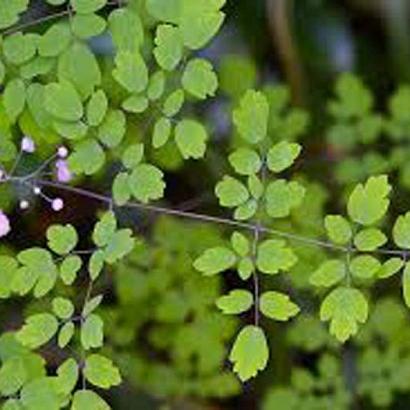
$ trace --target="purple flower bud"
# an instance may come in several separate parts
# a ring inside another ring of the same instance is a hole
[[[59,158],[66,158],[68,155],[68,150],[65,146],[61,146],[60,148],[59,146],[57,153]]]
[[[72,178],[72,174],[68,167],[68,165],[67,161],[63,160],[59,159],[61,160],[56,161],[57,175],[57,180],[64,183],[69,182]]]
[[[57,212],[62,210],[64,206],[64,203],[62,199],[61,198],[57,198],[53,200],[51,206],[52,204],[52,209]]]
[[[33,140],[30,137],[24,136],[21,142],[21,149],[23,152],[32,153],[35,151],[35,144]]]
[[[5,236],[9,233],[11,229],[9,220],[6,214],[1,210],[0,211],[0,237],[4,237]]]

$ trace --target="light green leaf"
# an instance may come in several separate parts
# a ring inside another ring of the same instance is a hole
[[[171,122],[168,118],[164,117],[162,117],[157,120],[155,124],[153,133],[152,144],[154,148],[159,148],[166,144],[171,134],[172,126],[171,127]]]
[[[269,351],[265,335],[261,328],[253,325],[248,325],[241,330],[235,341],[230,354],[229,359],[234,365],[233,371],[237,373],[240,380],[244,382],[257,375],[257,373],[265,368],[267,364],[269,356]]]
[[[62,255],[68,254],[75,248],[78,242],[78,235],[75,228],[69,224],[64,225],[53,225],[48,228],[47,233],[48,247],[56,253]]]
[[[230,292],[226,295],[219,297],[216,302],[217,307],[225,314],[238,314],[246,311],[250,309],[253,304],[253,295],[247,290],[239,289],[235,289]]]
[[[53,299],[52,304],[52,308],[54,313],[58,318],[63,319],[69,319],[74,313],[74,306],[70,300],[66,298],[61,297],[57,297]]]
[[[227,270],[231,268],[235,265],[236,261],[236,256],[234,252],[227,248],[223,247],[215,247],[206,250],[200,257],[195,260],[194,264],[194,268],[201,272],[206,276],[210,276]]]
[[[71,410],[111,410],[111,408],[99,395],[94,392],[90,390],[79,390],[75,392],[73,399]]]
[[[87,350],[94,348],[100,348],[103,344],[103,331],[104,323],[98,315],[94,314],[90,314],[85,320],[81,327],[81,344],[84,349]]]
[[[69,358],[60,365],[57,370],[57,388],[59,392],[64,395],[70,394],[74,389],[77,383],[79,375],[79,370],[78,365],[75,359]]]
[[[120,51],[128,51],[132,52],[137,51],[144,41],[144,29],[140,18],[135,9],[128,7],[121,7],[111,12],[109,19],[109,27],[116,49]]]
[[[129,169],[135,168],[136,166],[140,164],[143,158],[144,154],[144,145],[141,143],[137,144],[134,144],[127,147],[122,156],[122,162],[125,167]]]
[[[234,212],[234,219],[241,221],[250,219],[256,214],[258,207],[258,203],[255,199],[251,199],[249,200],[243,204],[237,207]]]
[[[215,189],[215,193],[219,200],[221,206],[226,207],[235,207],[240,205],[246,202],[249,198],[249,193],[246,187],[239,181],[229,176],[224,176],[222,180],[217,184]]]
[[[36,52],[36,35],[32,34],[24,34],[20,32],[11,35],[4,38],[3,45],[3,50],[4,56],[8,63],[19,65],[24,63],[28,61],[34,57]]]
[[[66,81],[62,81],[58,83],[50,83],[45,86],[44,93],[44,102],[46,110],[52,115],[62,120],[69,121],[79,121],[83,114],[83,107],[78,93],[70,83]]]
[[[188,158],[198,159],[203,157],[205,153],[206,149],[206,141],[208,137],[206,130],[203,125],[196,121],[192,120],[181,120],[177,125],[175,129],[175,140],[176,144],[184,159],[190,159]]]
[[[66,23],[58,23],[52,25],[40,38],[38,41],[38,51],[40,56],[45,57],[55,57],[62,53],[62,52],[66,50],[70,43],[72,36],[69,25]]]
[[[111,238],[104,252],[105,260],[108,264],[113,264],[128,254],[134,249],[135,241],[132,236],[132,231],[129,229],[123,229],[116,232]]]
[[[65,323],[61,328],[58,335],[58,346],[62,349],[66,347],[71,340],[73,336],[75,331],[75,327],[74,323],[70,321],[70,322]]]
[[[24,108],[26,99],[26,91],[24,83],[21,79],[14,79],[8,82],[4,90],[3,97],[4,108],[5,108],[8,118],[14,123],[18,117],[22,112]]]
[[[194,96],[200,99],[205,99],[209,96],[214,96],[218,87],[218,80],[211,63],[203,59],[192,59],[187,65],[182,77],[182,84],[185,90]]]
[[[396,273],[403,267],[404,263],[403,259],[398,257],[388,259],[386,262],[385,261],[377,273],[377,277],[382,279],[387,278],[395,274]]]
[[[288,321],[292,317],[296,316],[300,310],[298,306],[290,300],[289,296],[285,294],[274,291],[268,291],[263,293],[260,297],[260,311],[267,317],[280,321]]]
[[[358,330],[358,323],[365,323],[368,316],[368,304],[366,299],[360,291],[354,288],[338,287],[329,294],[322,303],[320,311],[320,317],[322,321],[330,321],[330,333],[336,337],[340,342],[344,342],[352,336],[356,334]]]
[[[175,69],[181,60],[183,55],[183,48],[182,37],[178,28],[174,26],[166,24],[162,24],[157,26],[155,41],[154,55],[159,66],[168,71],[171,71]]]
[[[91,280],[96,280],[100,274],[104,266],[105,260],[105,252],[101,250],[97,250],[91,255],[88,266]]]
[[[348,211],[349,215],[354,221],[366,226],[371,225],[380,220],[385,214],[389,205],[388,195],[391,189],[391,187],[388,182],[387,176],[382,175],[375,177],[370,177],[365,184],[358,184],[350,196],[348,203]]]
[[[24,346],[26,346],[32,349],[35,349],[43,345],[49,341],[56,333],[58,329],[58,322],[56,318],[52,315],[48,313],[39,313],[31,316],[27,318],[25,323],[21,329],[16,333],[16,337],[19,342]]]
[[[344,262],[336,259],[331,259],[333,260],[328,260],[322,263],[318,269],[310,276],[309,281],[312,285],[317,286],[329,287],[333,286],[341,281],[345,277],[346,273],[346,267]]]
[[[236,253],[240,256],[244,257],[248,255],[250,251],[250,243],[248,239],[244,235],[239,232],[234,232],[231,237],[231,243],[232,247]]]
[[[72,17],[71,24],[72,30],[75,36],[81,39],[87,39],[99,35],[105,31],[107,23],[105,19],[95,14],[91,14],[83,15],[78,14]]]
[[[107,245],[110,241],[117,229],[117,221],[115,215],[112,211],[107,211],[109,212],[104,213],[99,222],[95,226],[92,236],[93,242],[98,246],[102,247]]]
[[[245,141],[255,144],[261,141],[266,137],[269,113],[269,105],[267,99],[261,92],[257,92],[253,90],[250,90],[245,93],[240,102],[240,106],[234,111],[233,118],[234,123],[237,128],[240,135]]]
[[[280,172],[288,168],[293,164],[295,160],[299,155],[301,151],[301,146],[296,143],[290,143],[286,141],[282,141],[273,146],[268,152],[267,160],[267,164],[270,170],[274,172]]]
[[[143,112],[146,111],[149,106],[149,102],[147,98],[143,95],[132,95],[123,101],[121,105],[124,110],[129,112],[138,114]]]
[[[164,115],[168,117],[172,117],[176,115],[181,109],[185,99],[185,95],[183,90],[181,89],[177,89],[168,96],[165,100],[163,107],[163,111]]]
[[[254,150],[247,148],[239,148],[229,155],[229,161],[232,166],[237,173],[241,175],[252,175],[258,173],[262,165],[262,162],[258,154]]]
[[[253,262],[251,258],[249,257],[245,257],[240,260],[237,267],[238,274],[241,279],[245,281],[249,279],[255,271],[255,267]]]
[[[126,131],[126,121],[124,113],[120,110],[109,110],[101,124],[98,129],[98,138],[106,147],[113,148],[119,145],[122,141]]]
[[[113,191],[113,198],[115,202],[118,206],[122,206],[126,204],[130,200],[131,196],[131,191],[128,182],[128,174],[124,172],[118,174],[115,178],[112,189]]]
[[[159,199],[163,197],[165,188],[165,183],[163,180],[164,173],[153,165],[147,164],[139,164],[130,175],[128,180],[131,191],[134,197],[138,200],[144,203],[148,203],[150,201]]]
[[[288,182],[283,179],[280,179],[270,182],[266,190],[266,208],[268,215],[274,218],[280,218],[288,216],[292,210],[300,206],[303,200],[305,193],[305,188],[295,181]]]
[[[261,198],[264,192],[264,186],[260,178],[256,175],[253,174],[248,177],[248,184],[249,192],[251,193],[252,197],[258,200]]]
[[[372,256],[368,255],[361,255],[356,257],[352,260],[350,264],[350,268],[351,272],[355,277],[363,279],[368,279],[374,277],[377,273],[381,266],[380,262]]]
[[[410,262],[407,262],[404,267],[404,269],[402,275],[402,288],[403,298],[405,302],[406,306],[410,308]]]
[[[79,174],[92,175],[99,171],[105,162],[105,154],[100,144],[95,140],[90,138],[86,140],[82,141],[75,146],[74,153],[70,156],[69,161],[69,167],[74,173]],[[91,157],[93,160],[89,161]]]
[[[43,377],[32,381],[24,386],[21,392],[20,398],[23,408],[33,410],[58,410],[60,407],[60,400],[57,394],[55,387],[54,380],[50,378]]]
[[[98,295],[86,302],[83,309],[82,314],[83,317],[86,317],[94,311],[101,303],[103,299],[103,295]]]
[[[159,70],[150,76],[149,83],[147,91],[147,95],[148,97],[151,101],[155,101],[159,99],[163,94],[165,90],[166,77],[164,72]]]
[[[88,356],[85,363],[84,374],[86,378],[89,382],[95,386],[105,389],[107,389],[113,386],[118,386],[121,382],[121,377],[119,372],[117,368],[113,365],[112,361],[105,357],[97,354],[92,355]]]
[[[408,212],[404,215],[401,215],[397,218],[393,228],[393,237],[395,244],[401,248],[406,249],[410,249],[410,212]]]
[[[354,239],[354,243],[357,248],[361,251],[372,251],[378,248],[383,245],[387,242],[387,238],[381,230],[374,228],[369,228],[362,230],[356,234]]]
[[[0,392],[3,397],[16,395],[26,381],[28,376],[24,363],[22,356],[14,356],[4,362],[0,369]]]
[[[14,257],[3,255],[0,258],[1,273],[0,274],[0,298],[9,298],[12,290],[12,282],[15,277],[17,273],[18,268],[18,264]]]
[[[65,285],[71,285],[75,280],[78,273],[82,266],[82,262],[81,258],[77,255],[70,255],[64,259],[60,267],[60,276]]]
[[[261,272],[268,274],[277,274],[281,270],[285,271],[290,269],[297,261],[297,257],[293,252],[291,248],[286,247],[286,242],[281,240],[264,240],[258,247],[256,265]]]
[[[148,86],[148,69],[140,53],[137,51],[132,52],[128,51],[119,51],[115,58],[115,67],[112,73],[117,82],[123,86],[128,91],[132,93],[138,93],[143,91]]]
[[[108,0],[70,0],[72,6],[76,13],[82,14],[86,14],[93,13],[104,7],[107,1]]]
[[[352,230],[348,221],[343,217],[339,215],[326,215],[324,223],[327,234],[331,241],[337,244],[344,245],[348,244],[350,242],[352,235]]]
[[[102,122],[107,111],[108,105],[108,100],[104,91],[99,89],[98,91],[94,92],[88,102],[86,110],[87,121],[90,126],[98,126]]]

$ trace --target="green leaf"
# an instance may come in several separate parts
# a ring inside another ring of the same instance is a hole
[[[117,368],[113,365],[112,361],[105,357],[97,354],[92,355],[88,356],[85,363],[84,374],[86,378],[89,382],[95,386],[105,389],[107,389],[113,386],[118,386],[121,382],[121,377],[119,372]]]
[[[410,212],[408,212],[404,215],[401,215],[397,218],[393,228],[393,237],[395,244],[401,248],[406,249],[410,249]]]
[[[273,172],[280,172],[288,168],[293,164],[295,160],[299,155],[301,151],[301,146],[296,143],[290,143],[286,141],[283,141],[273,146],[268,152],[267,161],[268,168]]]
[[[47,233],[48,247],[56,253],[60,255],[64,255],[70,253],[76,246],[78,242],[78,235],[75,228],[72,225],[69,224],[65,225],[53,225],[48,228]]]
[[[198,159],[203,157],[205,153],[206,149],[206,141],[208,137],[206,130],[203,125],[196,121],[192,120],[181,120],[177,125],[175,129],[175,140],[176,144],[184,159],[190,159],[188,158]]]
[[[60,276],[65,285],[71,285],[75,280],[78,273],[82,266],[82,262],[81,258],[77,255],[70,255],[64,259],[60,267]]]
[[[155,101],[159,99],[163,94],[165,90],[165,86],[166,80],[165,73],[162,71],[158,71],[156,72],[150,76],[149,83],[147,91],[147,95],[148,97],[151,101]]]
[[[76,12],[80,14],[86,14],[93,13],[104,7],[106,4],[107,0],[70,0],[72,6],[75,11]]]
[[[233,371],[237,373],[240,380],[244,382],[257,375],[257,373],[265,368],[267,364],[269,356],[269,351],[265,335],[261,328],[253,325],[248,325],[241,330],[235,341],[230,354],[229,359],[234,365]]]
[[[105,260],[105,252],[101,250],[98,250],[94,252],[90,258],[88,267],[89,269],[90,277],[93,281],[97,279],[101,272],[104,266]]]
[[[354,241],[355,246],[361,251],[372,251],[378,248],[383,245],[387,242],[387,238],[381,230],[374,228],[368,228],[363,230],[362,230],[355,236]]]
[[[251,258],[249,257],[245,257],[240,260],[237,267],[239,277],[243,280],[245,281],[249,279],[251,277],[255,270],[254,264]]]
[[[90,390],[79,390],[74,393],[71,410],[110,410],[111,408],[103,399],[94,392]]]
[[[404,268],[402,276],[402,288],[403,298],[407,307],[410,307],[410,263],[408,262],[407,262],[404,267]]]
[[[87,121],[90,126],[96,126],[100,125],[104,118],[106,114],[108,106],[108,100],[104,91],[99,89],[98,91],[94,92],[88,102],[86,110]]]
[[[124,113],[120,110],[109,110],[100,126],[98,130],[98,138],[106,147],[113,148],[119,145],[122,141],[126,131],[126,121]]]
[[[84,349],[87,350],[94,348],[100,348],[103,344],[103,330],[104,324],[102,320],[98,315],[94,314],[90,314],[85,320],[81,327],[81,344]]]
[[[140,18],[136,11],[129,7],[121,7],[111,12],[109,19],[109,27],[116,49],[120,51],[128,51],[132,52],[137,51],[144,41],[144,29]]]
[[[250,175],[248,179],[248,184],[249,192],[251,193],[252,197],[258,200],[261,198],[264,192],[264,186],[260,178],[256,175]]]
[[[28,377],[27,373],[22,356],[16,356],[11,358],[4,362],[0,370],[0,392],[2,396],[12,396],[16,394],[21,388],[26,381]]]
[[[266,240],[258,245],[256,265],[261,272],[268,274],[277,274],[281,270],[285,271],[290,269],[297,261],[297,257],[293,252],[291,248],[286,247],[286,242],[281,240]]]
[[[122,85],[125,89],[131,93],[138,93],[144,90],[148,84],[148,69],[140,53],[137,51],[132,52],[128,51],[119,51],[115,58],[115,67],[112,73],[117,82]]]
[[[132,237],[132,231],[129,229],[123,229],[116,232],[111,238],[104,252],[105,260],[107,263],[112,264],[118,261],[131,252],[135,245],[135,241]]]
[[[94,311],[101,303],[103,299],[103,295],[98,295],[93,298],[87,301],[84,306],[82,313],[82,317],[86,317]]]
[[[203,59],[194,59],[189,61],[184,71],[182,78],[182,84],[185,90],[194,96],[200,99],[205,99],[209,96],[214,96],[218,87],[218,80],[211,63]]]
[[[258,173],[262,166],[262,162],[258,154],[254,150],[247,148],[239,148],[229,155],[229,161],[232,166],[237,173],[241,175],[252,175]]]
[[[248,239],[244,235],[239,232],[234,232],[231,237],[231,243],[232,247],[236,253],[240,256],[244,257],[248,255],[250,251],[250,243]]]
[[[28,61],[34,57],[36,52],[36,43],[37,37],[33,34],[29,34],[25,35],[19,32],[6,37],[3,42],[3,50],[4,56],[8,63],[19,65],[24,63]]]
[[[53,299],[52,304],[52,308],[54,313],[58,318],[63,319],[69,319],[74,313],[74,306],[70,300],[62,297],[57,297]]]
[[[239,206],[235,209],[234,215],[234,219],[241,221],[250,219],[251,218],[255,215],[258,209],[258,203],[255,199],[250,199],[245,203]]]
[[[92,236],[93,241],[97,246],[102,247],[107,245],[110,241],[117,229],[117,221],[115,215],[112,211],[107,211],[109,212],[104,213],[99,222],[95,226]]]
[[[138,144],[134,144],[129,146],[124,152],[122,156],[122,162],[125,167],[129,169],[135,168],[136,166],[140,164],[143,158],[144,154],[144,145],[140,143]]]
[[[200,257],[195,260],[194,264],[194,268],[202,273],[206,276],[210,276],[227,270],[231,268],[235,265],[236,261],[236,256],[234,252],[227,248],[223,247],[215,247],[206,250]]]
[[[246,187],[239,181],[229,176],[224,176],[222,180],[217,184],[215,189],[215,193],[219,200],[221,206],[226,207],[235,207],[240,205],[246,202],[249,198],[249,193]]]
[[[175,69],[181,60],[183,55],[183,46],[182,37],[178,28],[174,26],[166,24],[162,24],[157,26],[155,41],[154,55],[159,66],[168,71],[171,71]]]
[[[58,410],[60,407],[60,401],[57,395],[54,383],[53,384],[54,379],[43,377],[32,381],[24,386],[21,392],[20,399],[21,403],[25,409],[36,410]]]
[[[21,329],[16,333],[16,337],[19,342],[24,346],[26,346],[32,349],[35,349],[43,345],[49,341],[56,333],[58,329],[58,322],[56,318],[52,315],[48,313],[39,313],[31,316],[27,318],[25,323]]]
[[[105,31],[107,23],[105,19],[95,14],[82,15],[78,14],[73,16],[71,21],[71,25],[74,35],[81,39],[87,39],[99,35]]]
[[[75,327],[74,323],[70,321],[66,323],[62,326],[58,335],[58,346],[62,349],[66,347],[71,340],[73,336],[75,331]]]
[[[337,244],[344,245],[348,244],[350,242],[352,235],[352,230],[348,221],[343,217],[339,215],[326,215],[324,223],[327,234],[331,241]]]
[[[249,291],[241,289],[234,289],[229,294],[219,297],[216,302],[217,307],[225,314],[238,314],[246,311],[250,309],[253,304],[253,295]]]
[[[153,165],[147,164],[139,164],[129,176],[129,185],[132,193],[135,198],[143,203],[147,203],[152,200],[156,200],[163,197],[165,188],[165,183],[163,180],[164,173]]]
[[[267,317],[280,321],[288,321],[292,317],[296,316],[300,310],[298,306],[290,300],[289,296],[285,294],[273,291],[268,291],[263,293],[260,297],[260,311]]]
[[[94,174],[99,171],[105,162],[105,154],[100,144],[95,140],[90,138],[86,140],[82,141],[75,146],[74,153],[70,156],[69,161],[69,167],[71,171],[77,174],[81,174],[90,175]],[[93,160],[89,161],[91,157]]]
[[[354,276],[363,279],[368,279],[374,277],[377,273],[381,266],[380,262],[372,256],[368,255],[361,255],[356,257],[351,261],[350,266],[351,271]]]
[[[77,383],[79,375],[79,370],[78,365],[75,359],[69,358],[60,365],[57,370],[57,379],[56,377],[58,393],[59,392],[64,395],[69,395],[74,389]]]
[[[18,263],[13,257],[4,255],[0,257],[0,264],[1,268],[0,281],[0,298],[9,298],[12,290],[12,282],[14,278],[17,273],[18,267]]]
[[[3,99],[4,107],[8,116],[10,120],[14,123],[18,117],[22,112],[24,108],[26,99],[26,91],[25,86],[22,80],[18,79],[14,79],[8,82],[4,90]]]
[[[385,261],[377,273],[377,277],[383,279],[383,278],[387,278],[395,274],[396,273],[403,267],[404,263],[403,259],[402,259],[398,257],[388,259],[386,262]]]
[[[126,111],[133,113],[141,113],[145,111],[146,111],[149,106],[149,102],[147,98],[145,96],[141,95],[132,95],[124,101],[122,103],[122,108]]]
[[[242,98],[240,102],[240,106],[234,110],[233,119],[234,123],[237,128],[240,135],[244,140],[250,143],[255,144],[263,140],[267,136],[267,131],[269,112],[269,104],[264,94],[253,90],[248,90]]]
[[[122,206],[126,204],[130,200],[131,196],[131,191],[128,182],[128,174],[124,172],[118,174],[115,178],[112,189],[113,191],[113,197],[114,201],[118,206]]]
[[[329,287],[333,286],[341,281],[345,277],[346,273],[346,267],[344,262],[336,259],[331,259],[333,260],[328,260],[322,263],[318,269],[310,276],[309,281],[312,285],[317,286]]]
[[[305,193],[305,188],[295,181],[288,182],[282,179],[278,179],[270,183],[269,184],[266,190],[266,208],[268,215],[274,218],[280,218],[288,216],[292,210],[300,206],[303,200]]]
[[[152,144],[154,148],[159,148],[165,145],[169,139],[172,129],[171,121],[167,118],[166,117],[162,117],[157,120],[155,124],[153,133]]]
[[[88,130],[88,126],[81,121],[73,122],[54,120],[53,125],[54,130],[61,136],[68,139],[77,140],[81,139],[87,134]]]
[[[68,81],[63,81],[59,83],[50,83],[45,86],[44,93],[44,102],[46,110],[52,115],[62,120],[71,121],[77,121],[83,116],[83,107],[79,95],[73,86]]]
[[[66,50],[69,45],[72,38],[70,27],[67,23],[58,23],[52,25],[40,38],[38,41],[38,51],[40,56],[45,57],[55,57],[59,55]]]
[[[352,336],[356,334],[358,330],[358,323],[365,323],[368,316],[368,305],[367,301],[361,292],[357,289],[344,287],[337,287],[323,300],[320,311],[320,317],[322,321],[330,321],[330,333],[336,337],[340,342],[344,342]]]
[[[163,111],[164,115],[168,117],[172,117],[176,115],[181,109],[185,99],[185,95],[183,90],[181,89],[177,89],[167,97],[164,103],[163,107]]]
[[[361,184],[357,185],[349,198],[348,205],[348,211],[349,215],[354,221],[366,226],[371,225],[380,220],[385,214],[389,205],[389,200],[387,197],[392,187],[388,183],[387,176],[382,175],[375,177],[370,177],[367,181],[365,185]]]

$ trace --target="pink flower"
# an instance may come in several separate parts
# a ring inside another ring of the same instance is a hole
[[[5,236],[9,233],[11,229],[9,220],[6,214],[1,210],[0,211],[0,237],[4,237]]]
[[[23,152],[32,153],[35,151],[35,144],[33,140],[30,137],[24,136],[21,142],[21,149]]]
[[[68,149],[64,146],[60,146],[58,149],[57,153],[60,158],[66,158],[68,155]]]
[[[68,167],[67,161],[63,160],[59,159],[61,160],[56,161],[57,175],[57,180],[60,182],[64,182],[62,183],[69,182],[72,178],[72,174]]]
[[[52,204],[52,209],[57,212],[62,210],[64,206],[64,203],[62,199],[61,198],[57,198],[53,200],[52,201],[51,206]]]

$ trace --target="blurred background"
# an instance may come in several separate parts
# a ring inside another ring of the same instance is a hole
[[[325,257],[324,250],[297,245],[299,262],[288,277],[279,280],[273,285],[287,290],[302,308],[302,315],[287,325],[265,322],[271,350],[270,367],[253,381],[241,386],[226,360],[231,342],[238,329],[238,320],[249,322],[247,315],[238,319],[223,317],[214,306],[216,296],[240,283],[232,276],[205,279],[192,269],[192,260],[208,246],[224,242],[229,235],[217,227],[122,210],[119,215],[124,224],[133,225],[141,237],[141,242],[130,258],[112,271],[99,286],[108,296],[103,308],[107,337],[106,352],[118,361],[127,381],[108,396],[114,409],[209,410],[238,409],[287,410],[408,409],[410,405],[410,336],[409,315],[400,299],[399,282],[395,278],[377,285],[367,283],[372,302],[372,317],[353,341],[343,346],[336,342],[317,318],[320,294],[313,293],[307,279]],[[386,225],[400,213],[409,209],[410,172],[410,89],[406,85],[410,78],[410,0],[228,0],[224,9],[227,15],[224,27],[211,44],[199,53],[213,62],[219,74],[221,88],[216,98],[204,105],[193,105],[189,110],[207,121],[212,134],[206,163],[184,163],[172,146],[150,154],[153,161],[168,171],[167,205],[178,209],[220,215],[213,193],[214,184],[229,168],[226,157],[236,138],[231,122],[231,112],[247,88],[263,89],[271,102],[270,135],[273,140],[298,140],[305,150],[296,166],[295,176],[308,187],[307,197],[302,208],[293,213],[290,222],[269,222],[272,226],[312,237],[323,237],[323,216],[330,212],[343,212],[344,200],[352,185],[373,174],[388,173],[395,188],[392,210]],[[48,225],[65,220],[89,232],[98,206],[86,199],[67,197],[68,206],[62,215],[57,216],[40,207],[25,219],[15,218],[20,227],[13,232],[12,245],[17,248],[41,240]],[[108,191],[117,166],[114,160],[108,171],[82,183],[99,191]],[[2,306],[5,329],[15,328],[19,309],[12,301]],[[108,37],[93,38],[92,46],[103,61],[114,52]],[[29,12],[23,18],[27,22],[46,16],[50,9],[40,1],[33,1]],[[146,130],[144,121],[136,120],[131,126],[142,139]],[[3,207],[12,207],[10,194],[4,191],[1,198]],[[40,308],[27,300],[28,311]],[[269,278],[262,287],[273,288]],[[45,353],[52,358],[58,353],[51,350]],[[44,31],[44,24],[35,28]]]

